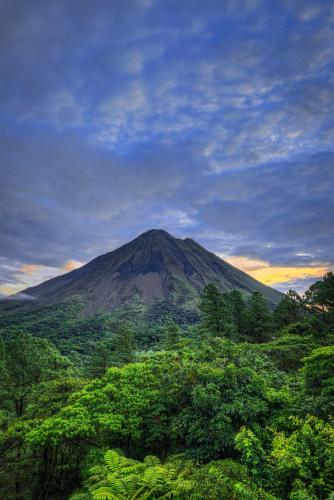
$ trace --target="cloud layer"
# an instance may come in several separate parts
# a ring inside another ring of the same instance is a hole
[[[78,1],[4,0],[0,30],[1,112],[0,166],[1,170],[0,199],[0,291],[7,294],[71,268],[71,261],[84,262],[115,247],[151,227],[163,227],[181,237],[190,235],[223,257],[257,259],[274,273],[281,269],[282,282],[270,281],[283,290],[289,285],[302,289],[320,273],[316,270],[333,268],[334,104],[334,10],[332,1],[215,0],[178,2],[171,0]]]

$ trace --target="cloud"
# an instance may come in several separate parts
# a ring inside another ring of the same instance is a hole
[[[19,301],[28,301],[35,300],[37,299],[33,296],[32,295],[20,292],[21,293],[18,293],[9,297],[6,297],[6,300]]]
[[[331,268],[333,264],[333,141],[334,137],[333,100],[333,28],[334,13],[331,1],[288,0],[281,2],[259,0],[165,1],[125,0],[121,2],[102,0],[96,5],[89,1],[67,2],[5,0],[1,24],[0,63],[0,97],[3,103],[0,120],[3,133],[0,142],[1,185],[0,190],[0,279],[2,290],[14,290],[70,268],[69,261],[86,262],[97,255],[113,249],[146,229],[160,225],[181,237],[191,235],[213,251],[265,262],[276,268]],[[302,278],[299,286],[310,282]]]
[[[67,272],[71,271],[80,267],[84,265],[84,262],[80,262],[75,260],[67,260],[63,266],[64,270]]]
[[[298,160],[259,166],[241,172],[229,172],[207,187],[205,199],[201,203],[198,216],[212,231],[223,230],[235,242],[229,253],[262,259],[277,265],[297,265],[318,262],[325,264],[332,260],[333,240],[332,235],[333,223],[331,215],[334,210],[331,193],[334,182],[333,173],[334,154],[322,154]]]
[[[22,265],[19,272],[29,275],[33,275],[34,274],[38,271],[39,267],[38,265],[32,264],[26,264]]]

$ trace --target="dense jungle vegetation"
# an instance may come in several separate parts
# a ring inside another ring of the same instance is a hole
[[[139,319],[133,311],[82,318],[77,313],[81,304],[74,303],[51,307],[46,310],[6,314],[0,320],[0,498],[11,500],[69,499],[73,500],[144,499],[290,499],[295,500],[334,499],[334,275],[330,273],[312,285],[302,298],[293,290],[284,296],[275,311],[270,310],[261,294],[255,293],[247,299],[238,290],[222,295],[212,283],[204,289],[198,314],[163,303],[157,303]]]

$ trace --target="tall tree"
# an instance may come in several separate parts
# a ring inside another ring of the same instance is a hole
[[[322,280],[318,281],[309,287],[309,291],[308,289],[305,294],[307,304],[316,312],[320,313],[325,323],[334,326],[334,275],[331,271],[324,276]]]
[[[114,357],[113,366],[121,366],[135,361],[135,356],[136,348],[134,334],[132,329],[128,324],[124,323],[120,327],[118,332],[114,340]]]
[[[301,297],[297,292],[293,290],[289,290],[281,300],[276,309],[274,315],[275,323],[280,327],[288,326],[289,324],[294,323],[298,321],[303,318],[305,308],[304,303]]]
[[[66,370],[70,365],[69,360],[60,355],[56,348],[46,340],[32,337],[31,335],[23,333],[12,333],[10,339],[3,340],[0,344],[0,371],[1,375],[0,379],[0,409],[2,405],[8,412],[14,412],[15,416],[19,417],[23,416],[28,402],[34,388],[42,382],[54,379],[60,376],[62,370]]]
[[[32,479],[28,474],[31,457],[31,452],[22,439],[22,431],[25,427],[27,420],[31,423],[36,416],[50,414],[51,407],[56,410],[68,394],[63,397],[64,393],[74,387],[78,387],[75,380],[66,379],[71,373],[69,369],[71,365],[68,359],[60,355],[56,348],[45,339],[35,338],[28,334],[17,332],[12,332],[9,338],[1,339],[0,346],[0,413],[5,417],[4,432],[0,434],[0,468],[1,488],[0,496],[17,500],[25,498],[31,498],[28,493]],[[12,423],[14,429],[11,433],[10,428]],[[40,474],[35,470],[33,476]],[[72,388],[68,389],[68,383]],[[5,490],[5,496],[1,495]]]
[[[259,343],[264,342],[270,339],[272,331],[272,317],[265,299],[263,295],[259,292],[255,292],[250,297],[247,304],[246,317],[245,326],[246,324],[246,332],[249,338],[254,341]]]
[[[96,342],[93,347],[89,360],[86,372],[89,377],[94,378],[99,377],[105,375],[106,369],[112,365],[113,355],[113,346],[111,341],[102,340]]]
[[[171,320],[170,319],[165,327],[165,332],[163,340],[163,345],[166,350],[172,350],[177,348],[179,344],[180,340],[180,329],[178,325],[173,321]]]
[[[204,289],[199,307],[202,314],[202,327],[205,332],[210,334],[214,336],[223,336],[225,331],[224,318],[224,313],[223,309],[224,305],[223,300],[223,296],[222,294],[213,283],[209,283]]]
[[[244,331],[244,326],[246,306],[242,293],[238,290],[234,290],[228,294],[228,297],[231,311],[232,319],[234,325],[238,336],[240,338]]]

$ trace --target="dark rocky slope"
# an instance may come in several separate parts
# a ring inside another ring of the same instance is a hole
[[[132,241],[113,251],[98,257],[82,267],[33,287],[27,289],[22,292],[34,297],[39,304],[55,303],[71,297],[81,297],[87,305],[87,312],[92,313],[100,309],[109,311],[126,304],[140,304],[149,305],[158,300],[166,300],[191,308],[197,301],[205,285],[213,281],[221,291],[228,291],[236,288],[246,293],[260,291],[273,306],[283,297],[281,293],[259,282],[216,256],[190,238],[179,239],[162,230],[149,230]]]

